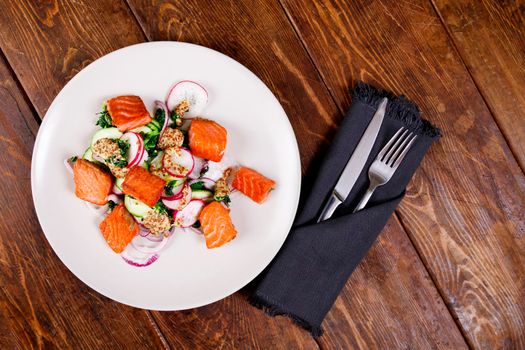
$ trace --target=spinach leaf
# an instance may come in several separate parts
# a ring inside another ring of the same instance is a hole
[[[153,209],[162,214],[168,214],[168,208],[160,201],[158,202],[157,202],[153,208]]]
[[[195,228],[200,228],[201,226],[201,224],[199,220],[198,220],[191,226]]]
[[[102,111],[96,114],[99,116],[96,125],[101,127],[102,128],[108,128],[113,126],[111,116],[110,116],[106,105],[104,105]]]
[[[157,143],[159,135],[159,133],[158,132],[154,132],[148,133],[141,132],[141,134],[144,140],[144,146],[146,150],[148,153],[150,159],[152,159],[157,155],[158,151],[156,148]]]
[[[179,180],[171,180],[173,181],[169,181],[165,186],[165,190],[166,194],[171,195],[173,195],[173,189],[178,181]]]
[[[196,182],[190,185],[191,189],[194,190],[200,190],[205,189],[205,186],[203,181],[199,181],[197,182]]]
[[[220,196],[222,197],[214,196],[214,200],[219,202],[223,201],[222,202],[227,205],[228,207],[231,202],[231,200],[229,196],[227,195],[225,196]]]
[[[130,146],[129,142],[124,140],[118,139],[116,139],[116,141],[120,149],[120,154],[121,152],[122,157],[126,158],[127,152],[130,147]]]
[[[107,159],[107,163],[108,162],[118,167],[120,167],[122,168],[127,166],[128,164],[128,162],[124,159],[117,159],[117,157],[115,156],[111,156],[111,157]]]
[[[162,108],[158,108],[155,112],[154,116],[154,120],[155,120],[162,126],[164,123],[166,117],[165,112]]]
[[[117,205],[114,201],[110,200],[109,199],[108,204],[109,210],[113,210],[116,205]]]

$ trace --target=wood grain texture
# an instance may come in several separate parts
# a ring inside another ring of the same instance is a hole
[[[130,4],[150,40],[183,40],[203,45],[219,50],[244,64],[262,79],[278,97],[287,113],[297,136],[304,169],[312,163],[313,153],[318,153],[326,144],[342,118],[333,101],[327,97],[327,93],[307,55],[288,23],[281,7],[273,2],[238,1],[220,7],[217,2],[197,1],[174,2],[164,1],[132,0]],[[366,340],[378,348],[403,348],[409,345],[413,348],[464,348],[465,344],[462,337],[424,269],[413,247],[397,220],[393,218],[393,223],[386,228],[381,239],[351,278],[325,324],[327,343],[333,348],[366,347]],[[216,304],[187,312],[191,319],[185,323],[184,332],[172,332],[173,326],[187,319],[178,314],[155,313],[155,318],[172,343],[184,343],[183,334],[193,334],[195,328],[208,330],[219,314],[232,322],[254,312],[240,307],[243,313],[224,311],[242,306],[245,298],[237,294]],[[246,342],[250,344],[251,333],[228,327],[229,322],[221,322],[215,345],[238,347]],[[296,337],[296,332],[287,319],[278,317],[273,320],[260,315],[249,318],[260,327],[272,329],[282,328],[285,335]],[[273,346],[289,346],[279,332],[269,332],[275,336]],[[194,346],[203,346],[203,340],[199,340]]]
[[[525,171],[525,67],[525,1],[473,0],[450,1],[444,0],[432,0],[435,6],[447,28],[461,56],[506,138],[523,171]]]
[[[0,46],[41,118],[43,117],[53,99],[65,84],[84,67],[100,56],[122,47],[144,41],[144,36],[125,3],[121,1],[83,1],[50,0],[46,1],[3,1],[0,13]]]
[[[0,217],[0,349],[60,348],[161,348],[162,344],[144,311],[118,304],[96,293],[73,276],[54,254],[39,226],[33,207],[30,189],[30,166],[34,135],[38,126],[25,99],[7,68],[4,59],[0,57],[0,175],[0,202],[4,203]],[[118,330],[108,333],[108,329]]]
[[[404,93],[421,107],[424,115],[443,129],[445,136],[432,147],[408,189],[407,195],[397,212],[422,258],[471,346],[482,349],[509,348],[525,348],[525,254],[525,214],[525,178],[466,69],[453,47],[439,18],[429,2],[423,1],[416,3],[390,0],[362,2],[346,1],[307,2],[296,0],[283,0],[284,5],[328,87],[336,99],[341,110],[346,109],[350,102],[347,92],[357,78],[399,93]]]

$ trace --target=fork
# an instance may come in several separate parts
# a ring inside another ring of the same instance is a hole
[[[364,208],[372,195],[377,188],[385,184],[389,181],[408,152],[417,137],[417,136],[402,126],[382,149],[370,167],[368,173],[370,184],[367,190],[354,210],[354,213]]]

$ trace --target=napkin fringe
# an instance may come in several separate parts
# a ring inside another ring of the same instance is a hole
[[[386,96],[389,100],[386,111],[386,116],[398,120],[416,133],[427,136],[431,138],[436,138],[441,136],[441,131],[427,120],[421,118],[421,113],[417,105],[402,95],[398,96],[365,83],[359,80],[352,94],[353,101],[357,100],[376,109],[381,100]]]
[[[313,337],[318,337],[322,335],[322,330],[320,327],[312,325],[306,321],[289,312],[285,311],[285,310],[274,303],[270,302],[267,298],[259,294],[258,295],[254,294],[248,299],[251,305],[260,309],[264,311],[268,315],[272,317],[279,315],[285,316],[293,320],[293,322],[309,332]]]

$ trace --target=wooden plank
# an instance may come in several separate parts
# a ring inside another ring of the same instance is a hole
[[[460,1],[438,0],[432,0],[447,28],[461,56],[508,142],[521,167],[525,172],[525,124],[523,114],[525,110],[525,71],[523,67],[525,60],[525,2],[521,1],[506,2],[494,0],[464,0]]]
[[[57,348],[160,348],[162,344],[147,314],[143,311],[115,303],[94,292],[73,276],[54,254],[39,226],[33,207],[30,190],[30,168],[33,143],[38,124],[9,71],[4,60],[0,57],[0,199],[3,204],[0,219],[0,349]]]
[[[0,20],[11,27],[10,31],[0,30],[2,49],[42,118],[55,95],[73,75],[96,58],[119,47],[143,41],[143,35],[135,20],[124,3],[113,1],[94,2],[88,1],[77,1],[73,3],[65,2],[42,3],[6,2]],[[178,325],[162,330],[170,333],[170,340],[183,347],[198,344],[209,349],[209,344],[234,342],[242,345],[246,341],[256,348],[267,348],[273,345],[286,344],[294,348],[317,348],[316,342],[307,334],[289,325],[289,321],[285,319],[267,324],[266,319],[260,311],[254,309],[243,299],[234,297],[215,305],[214,310],[220,310],[224,323],[217,323],[204,320],[206,328],[197,329],[197,333]],[[85,308],[91,307],[99,312],[98,307],[103,302],[107,310],[101,319],[105,320],[114,317],[122,329],[117,328],[113,333],[122,343],[121,348],[135,348],[133,331],[120,319],[137,320],[137,328],[145,327],[143,348],[152,348],[149,330],[139,322],[149,314],[140,310],[127,308],[97,295],[82,285],[79,291],[74,289]],[[54,256],[47,279],[52,280],[66,269]],[[44,304],[53,298],[46,289],[32,304]],[[161,313],[169,315],[179,324],[181,316],[184,321],[189,322],[181,313]],[[70,320],[74,323],[91,322],[89,315],[78,314],[79,320]],[[90,328],[86,328],[85,333],[75,341],[81,342],[83,337],[90,337]],[[243,326],[233,332],[231,328],[242,321]],[[13,322],[23,322],[17,314],[12,317]],[[108,344],[113,344],[106,338],[100,335],[100,341],[108,340]],[[83,348],[96,348],[101,346],[88,345]],[[27,260],[32,261],[32,254],[28,253]],[[73,295],[67,294],[69,303]],[[289,334],[286,329],[294,329]],[[116,310],[120,313],[111,316]],[[63,302],[70,309],[74,308]],[[35,219],[33,225],[38,226]],[[31,201],[27,199],[29,207]],[[107,320],[106,325],[112,322]]]
[[[203,45],[219,50],[244,64],[262,79],[278,97],[289,117],[297,136],[304,169],[315,163],[311,156],[328,143],[342,116],[337,110],[303,48],[295,35],[280,6],[273,2],[238,1],[231,5],[198,1],[173,2],[165,1],[131,0],[130,4],[150,40],[183,40]],[[371,254],[357,270],[325,323],[333,347],[345,347],[364,344],[352,338],[361,339],[364,326],[378,348],[391,348],[392,344],[411,344],[413,348],[442,347],[464,348],[465,344],[451,317],[419,260],[415,251],[396,219],[384,231],[384,236],[375,246]],[[155,313],[155,318],[171,342],[183,344],[185,333],[193,334],[195,328],[202,329],[216,321],[220,309],[230,309],[243,304],[244,296],[237,294],[219,303],[187,312],[194,319],[187,323],[182,333],[170,331],[182,320],[180,314]],[[206,332],[219,339],[225,337],[228,345],[234,347],[252,343],[252,334],[228,326],[228,322],[221,323],[220,333]],[[272,319],[250,316],[259,328],[284,328],[289,336],[297,337],[296,330],[283,318]],[[236,321],[242,318],[235,312],[228,320]],[[281,335],[274,337],[272,346],[277,346]],[[385,270],[392,274],[387,277]],[[281,343],[286,348],[289,344]]]
[[[77,1],[56,0],[52,1],[2,1],[0,40],[0,46],[41,118],[43,117],[51,102],[65,84],[84,67],[100,56],[122,47],[144,41],[144,36],[129,9],[123,1]]]
[[[433,278],[471,345],[476,348],[525,348],[525,306],[523,302],[525,281],[525,217],[522,212],[525,205],[525,179],[482,98],[449,39],[445,30],[430,3],[423,1],[417,3],[391,0],[373,2],[333,1],[320,3],[295,0],[282,0],[286,9],[328,87],[343,111],[349,104],[348,90],[357,78],[408,96],[419,104],[425,115],[443,129],[445,137],[432,147],[408,189],[407,195],[397,212]]]

